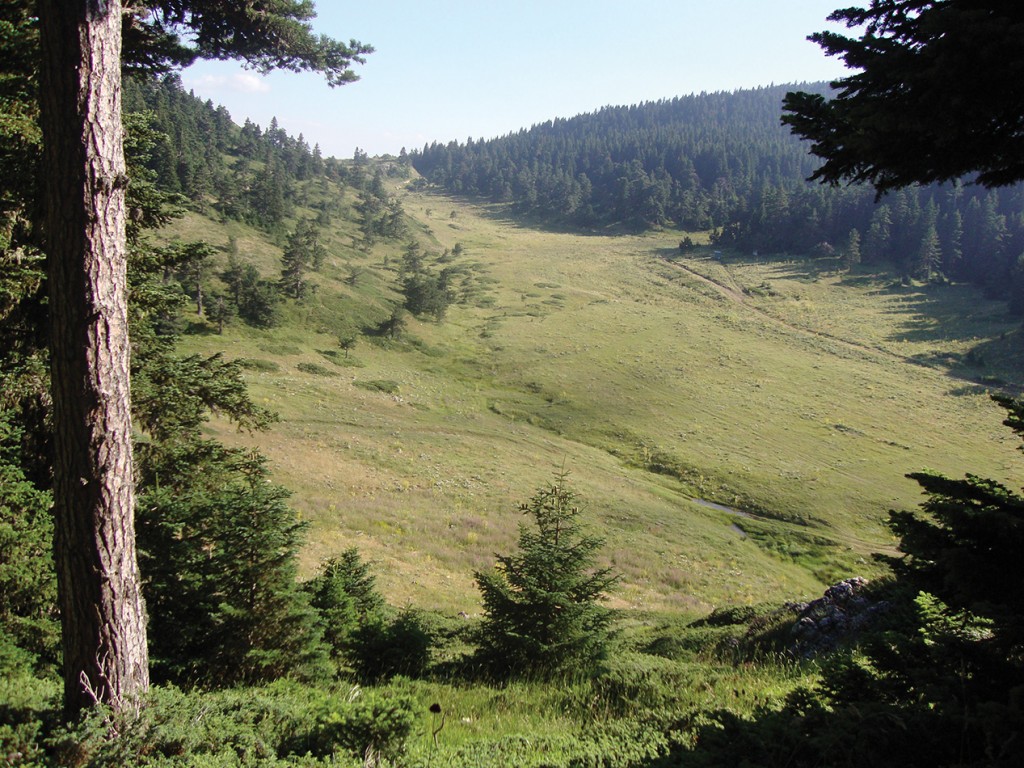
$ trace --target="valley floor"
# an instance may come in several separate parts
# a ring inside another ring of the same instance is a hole
[[[703,612],[712,606],[816,595],[826,582],[854,574],[872,575],[871,552],[892,550],[893,541],[884,526],[888,509],[916,507],[919,491],[904,473],[926,468],[956,476],[970,470],[1012,481],[1019,474],[999,410],[988,400],[988,391],[1020,379],[1012,355],[1019,324],[968,286],[895,286],[886,274],[838,274],[830,263],[795,259],[762,262],[703,249],[685,259],[677,252],[678,232],[630,236],[541,232],[517,226],[497,208],[477,207],[441,196],[409,193],[402,199],[428,252],[463,246],[458,267],[472,277],[473,291],[440,322],[414,320],[404,342],[362,341],[350,355],[338,352],[335,301],[386,311],[396,269],[379,250],[330,258],[316,295],[293,307],[287,323],[268,332],[230,326],[223,335],[189,337],[188,347],[252,361],[248,378],[257,401],[278,411],[282,420],[267,433],[239,436],[227,425],[213,425],[226,442],[259,445],[272,459],[276,479],[294,491],[293,505],[311,525],[305,568],[352,545],[377,564],[383,589],[392,602],[471,614],[480,611],[472,572],[492,567],[494,553],[508,551],[520,521],[516,505],[563,468],[569,472],[596,532],[607,538],[605,558],[624,576],[613,606]],[[364,287],[349,287],[341,278],[354,264],[365,271]],[[707,500],[750,514],[743,517],[695,500]]]

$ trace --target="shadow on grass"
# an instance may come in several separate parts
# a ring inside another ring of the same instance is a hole
[[[183,334],[197,336],[214,336],[221,335],[219,330],[215,327],[204,321],[190,321],[183,330]]]
[[[882,703],[869,702],[853,704],[837,703],[828,706],[812,691],[799,689],[788,697],[783,709],[761,709],[752,718],[727,710],[694,713],[675,724],[678,731],[691,734],[692,743],[672,744],[665,755],[645,763],[645,768],[715,768],[721,766],[746,766],[750,768],[817,768],[821,766],[902,766],[906,768],[923,768],[938,765],[961,766],[1018,766],[1019,746],[1003,759],[988,762],[984,748],[985,729],[972,724],[970,738],[961,739],[961,733],[968,730],[953,718],[915,708],[902,708]],[[963,741],[974,747],[966,755]]]
[[[969,383],[954,390],[958,396],[997,389],[1013,395],[1024,392],[1024,332],[1019,318],[1011,316],[1004,301],[990,297],[980,288],[966,283],[904,284],[895,272],[872,265],[841,276],[840,285],[859,289],[888,301],[887,313],[894,318],[896,330],[885,337],[887,343],[927,345],[939,348],[902,356],[908,363],[943,371],[947,376]],[[756,259],[760,263],[792,265],[776,278],[800,281],[812,280],[837,265],[834,259],[796,260],[788,256]],[[722,256],[709,256],[709,248],[701,247],[687,255],[665,248],[652,250],[652,255],[673,263],[682,257],[702,261],[712,260],[725,265],[751,262],[748,257],[739,257],[727,251]]]
[[[914,356],[911,361],[926,366],[944,369],[949,376],[991,389],[995,388],[1018,394],[1024,386],[1024,358],[1020,350],[1024,341],[1020,319],[1011,315],[1003,301],[987,297],[981,289],[966,284],[897,286],[888,288],[883,292],[900,297],[899,307],[889,311],[900,317],[898,330],[887,338],[890,343],[955,344],[963,351],[939,351]]]
[[[530,230],[554,234],[566,234],[584,237],[592,236],[603,237],[629,236],[643,233],[647,228],[631,227],[623,223],[595,223],[591,225],[583,225],[570,222],[556,215],[543,216],[510,202],[496,202],[487,198],[461,194],[456,194],[434,187],[429,187],[422,191],[429,195],[456,200],[473,207],[482,218],[495,222],[513,229]],[[451,224],[458,224],[458,218],[450,220]]]

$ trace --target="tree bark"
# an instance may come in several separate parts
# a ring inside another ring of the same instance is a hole
[[[149,687],[144,607],[135,550],[133,469],[129,389],[125,212],[126,181],[121,118],[121,0],[39,0],[41,51],[41,118],[44,140],[44,158],[54,436],[55,555],[62,626],[65,713],[70,717],[99,700],[121,710]]]

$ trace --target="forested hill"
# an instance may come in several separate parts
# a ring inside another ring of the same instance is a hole
[[[729,93],[705,93],[627,107],[610,107],[568,119],[553,120],[496,140],[430,145],[412,156],[414,167],[431,182],[452,192],[486,196],[497,201],[513,201],[531,212],[556,215],[583,227],[617,222],[638,227],[673,223],[688,229],[705,229],[726,224],[738,204],[766,186],[803,180],[817,165],[801,143],[779,124],[781,99],[789,87],[779,86]],[[825,85],[808,86],[810,90],[824,91]]]
[[[145,160],[161,189],[183,195],[193,209],[255,224],[267,229],[275,227],[291,214],[300,194],[295,183],[319,176],[343,182],[346,168],[335,158],[323,159],[318,146],[310,147],[302,135],[293,138],[273,120],[265,129],[247,120],[242,127],[235,124],[226,108],[198,98],[183,89],[179,76],[171,75],[158,80],[125,79],[124,110],[130,114],[146,114],[152,145]]]
[[[995,191],[961,185],[901,190],[876,203],[873,189],[865,187],[830,188],[806,182],[818,161],[780,122],[782,97],[794,85],[723,93],[701,94],[627,107],[611,107],[569,119],[554,120],[493,140],[429,145],[412,155],[413,166],[431,183],[453,192],[514,204],[523,213],[556,223],[582,227],[621,226],[636,229],[673,225],[686,230],[712,230],[716,244],[759,253],[817,253],[842,256],[848,261],[892,263],[905,279],[964,279],[983,285],[1019,310],[1024,306],[1024,278],[1017,263],[1024,250],[1024,193],[1020,186]],[[802,90],[826,92],[825,84],[795,86]]]

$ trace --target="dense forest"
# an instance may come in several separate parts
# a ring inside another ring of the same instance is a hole
[[[311,148],[302,135],[294,138],[278,125],[276,118],[264,129],[248,120],[239,128],[225,108],[203,100],[184,90],[179,77],[172,74],[155,80],[126,79],[124,104],[126,113],[144,116],[154,141],[144,162],[163,191],[181,194],[192,209],[251,223],[272,231],[293,214],[296,204],[308,204],[308,195],[298,183],[317,178],[321,187],[329,181],[341,185],[342,196],[346,187],[378,199],[372,205],[362,202],[378,215],[369,228],[396,235],[396,231],[379,222],[386,210],[394,214],[395,201],[382,190],[383,174],[394,176],[409,172],[399,163],[378,164],[371,173],[366,154],[357,150],[351,163],[322,157],[318,144]],[[322,201],[317,204],[321,211],[331,208]],[[328,221],[330,210],[326,210],[321,218]]]
[[[808,253],[842,256],[849,266],[860,262],[893,264],[903,278],[969,280],[1008,300],[1016,312],[1024,311],[1024,274],[1018,262],[1024,253],[1024,187],[991,190],[973,186],[934,186],[901,190],[876,200],[874,190],[866,186],[826,187],[805,182],[819,162],[780,122],[782,97],[793,86],[776,86],[730,93],[708,93],[625,107],[610,107],[569,119],[554,120],[496,139],[428,145],[411,156],[414,167],[430,182],[451,192],[511,203],[521,212],[550,222],[590,228],[613,225],[637,229],[674,226],[689,230],[712,230],[713,243],[753,254]],[[825,92],[826,85],[798,86],[811,92]]]

